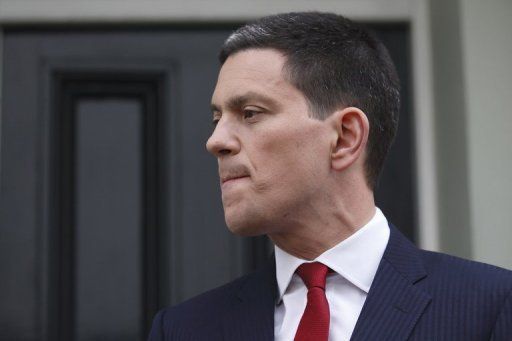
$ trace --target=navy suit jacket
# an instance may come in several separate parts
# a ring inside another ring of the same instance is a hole
[[[512,272],[486,264],[474,262],[443,254],[419,250],[391,225],[390,239],[350,340],[448,340],[512,340]],[[265,268],[175,306],[161,310],[155,317],[149,337],[149,341],[173,340],[274,340],[274,310],[277,288],[273,259]]]

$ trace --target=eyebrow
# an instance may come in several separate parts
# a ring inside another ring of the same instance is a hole
[[[245,105],[249,102],[254,101],[261,102],[269,106],[273,107],[277,107],[278,103],[273,99],[265,95],[258,93],[250,91],[242,95],[232,96],[234,97],[229,98],[227,102],[226,107],[232,110],[238,109]],[[221,106],[216,104],[212,102],[211,105],[211,110],[214,111],[221,112]]]

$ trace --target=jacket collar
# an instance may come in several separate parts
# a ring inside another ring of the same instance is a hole
[[[388,245],[381,261],[374,280],[350,340],[388,339],[397,340],[406,340],[425,309],[431,300],[431,296],[416,285],[427,276],[427,274],[420,256],[420,251],[394,227],[390,223],[390,237]]]

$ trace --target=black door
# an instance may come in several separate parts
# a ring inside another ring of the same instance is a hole
[[[9,28],[4,34],[1,152],[0,302],[0,339],[7,340],[140,340],[146,337],[152,316],[160,307],[180,301],[225,282],[257,266],[267,257],[270,247],[264,238],[244,239],[231,236],[224,225],[215,161],[206,151],[204,145],[211,131],[210,98],[218,73],[217,51],[231,28],[206,29],[161,27],[149,29],[47,29]],[[377,197],[385,213],[412,237],[415,225],[413,208],[410,119],[407,91],[408,51],[407,26],[376,26],[398,63],[405,90],[400,134]]]

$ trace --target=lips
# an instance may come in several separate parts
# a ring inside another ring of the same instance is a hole
[[[230,176],[223,178],[221,178],[221,183],[223,184],[229,181],[240,179],[248,177],[248,175],[242,175],[238,176],[231,176],[230,178]]]
[[[250,176],[244,175],[238,175],[236,176],[228,176],[221,180],[221,187],[223,198],[225,194],[236,188],[239,188],[239,185],[246,181],[249,177]]]
[[[236,180],[246,178],[250,176],[248,171],[244,166],[238,165],[239,166],[234,166],[227,168],[221,167],[219,168],[219,172],[221,184],[225,184],[227,182]]]

